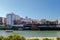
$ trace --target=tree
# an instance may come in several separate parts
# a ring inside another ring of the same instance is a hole
[[[0,26],[1,25],[4,23],[0,22]]]

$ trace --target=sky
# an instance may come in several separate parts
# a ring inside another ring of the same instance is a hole
[[[49,20],[54,19],[54,20],[59,19],[60,21],[60,0],[0,0],[0,17],[6,17],[7,14],[13,12],[21,17],[25,17],[28,16],[29,18],[36,19],[44,19],[42,18],[51,19]]]

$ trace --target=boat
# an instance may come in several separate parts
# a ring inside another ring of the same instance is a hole
[[[6,30],[6,32],[13,32],[13,30]]]

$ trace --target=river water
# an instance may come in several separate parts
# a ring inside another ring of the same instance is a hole
[[[0,36],[6,36],[14,34],[19,35],[26,37],[60,37],[60,31],[19,31],[7,32],[4,30],[0,30]]]

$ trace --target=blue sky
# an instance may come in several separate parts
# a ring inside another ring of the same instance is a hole
[[[32,18],[36,19],[34,18],[39,19],[45,18],[50,19],[60,19],[60,0],[0,0],[0,16],[2,17],[6,17],[6,14],[13,12],[16,14],[21,16],[22,17],[28,16],[28,17]]]

